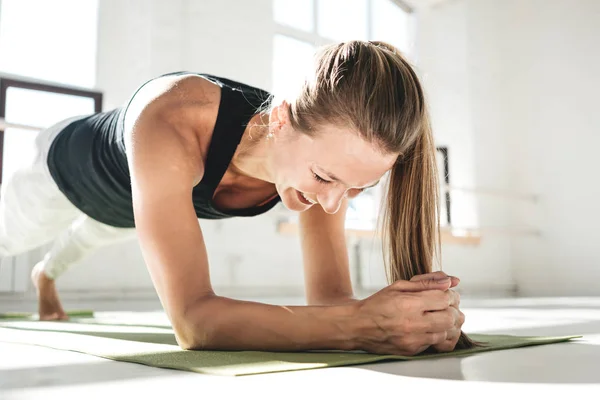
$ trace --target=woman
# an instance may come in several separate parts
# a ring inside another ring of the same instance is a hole
[[[31,274],[38,290],[41,319],[65,319],[53,281],[69,266],[100,246],[137,235],[150,275],[182,349],[267,350],[358,349],[376,353],[411,355],[430,349],[443,352],[474,345],[460,330],[464,320],[457,293],[450,289],[459,282],[440,272],[430,274],[436,248],[437,210],[437,177],[434,146],[422,88],[413,70],[394,47],[382,42],[350,41],[320,48],[312,72],[296,96],[276,102],[268,92],[233,81],[206,74],[174,73],[151,80],[138,89],[125,108],[61,122],[38,136],[38,159],[31,168],[21,169],[3,189],[0,219],[3,255],[19,253],[54,239],[53,247]],[[257,215],[267,211],[280,201],[289,209],[299,212],[309,306],[285,307],[229,299],[216,295],[211,287],[206,250],[198,219]],[[363,300],[353,300],[344,235],[344,219],[348,199],[375,184],[390,171],[385,219],[390,286]]]

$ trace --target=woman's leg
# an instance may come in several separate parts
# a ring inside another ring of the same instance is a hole
[[[34,157],[23,164],[13,175],[8,177],[2,182],[0,194],[0,257],[13,256],[36,248],[52,240],[75,220],[81,213],[60,191],[50,175],[46,162],[49,148],[56,135],[72,121],[77,118],[73,118],[58,123],[36,135]]]
[[[53,180],[48,169],[47,162],[48,151],[54,139],[66,126],[80,117],[75,117],[60,122],[41,132],[36,136],[34,157],[26,162],[11,176],[3,181],[0,193],[0,257],[6,257],[23,253],[55,240],[55,248],[59,244],[67,249],[81,248],[67,252],[70,256],[61,255],[58,260],[78,259],[74,254],[79,253],[83,256],[91,246],[85,240],[90,240],[90,233],[95,229],[83,229],[91,223],[82,223],[87,217],[72,204],[63,194]],[[38,292],[40,317],[44,319],[59,319],[66,318],[59,301],[53,279],[44,273],[40,273],[48,262],[46,255],[45,262],[38,263],[32,274],[33,282]],[[74,245],[64,238],[70,234],[64,232],[74,232]],[[50,267],[51,275],[58,276],[58,267]],[[96,237],[98,244],[107,242],[99,233]],[[62,269],[68,268],[68,263],[63,263]],[[85,239],[81,239],[81,231]]]
[[[34,268],[32,274],[32,279],[38,290],[39,311],[40,319],[66,319],[67,317],[61,305],[54,282],[57,278],[73,265],[82,260],[101,247],[135,238],[135,228],[115,228],[99,222],[85,215],[81,215],[65,230],[54,240],[51,248],[44,257]]]
[[[118,228],[107,225],[97,221],[85,215],[81,215],[78,219],[73,222],[70,227],[63,232],[53,242],[52,247],[46,254],[43,260],[38,264],[44,271],[46,276],[51,279],[56,279],[74,264],[83,259],[96,250],[102,247],[135,238],[135,228]]]

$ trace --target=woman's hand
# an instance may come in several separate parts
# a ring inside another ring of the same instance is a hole
[[[453,351],[460,337],[462,324],[464,323],[464,315],[462,319],[457,321],[458,323],[454,328],[447,332],[447,339],[441,343],[432,346],[439,352],[448,352]],[[443,279],[447,277],[450,277],[452,283],[450,288],[457,286],[460,281],[457,277],[449,276],[441,271],[436,271],[436,272],[414,276],[410,281],[415,282],[427,280],[436,280]],[[456,302],[452,306],[459,310],[460,300],[460,294],[455,293]]]
[[[447,278],[451,278],[451,282],[450,289],[456,286],[460,283],[460,279],[456,277],[448,275],[442,271],[438,271],[430,273],[413,276],[409,281],[413,282],[425,280],[438,280]]]
[[[415,279],[415,281],[399,280],[369,297],[351,305],[355,307],[353,316],[358,325],[358,330],[354,332],[354,338],[357,342],[357,348],[369,352],[381,354],[393,354],[411,356],[422,352],[431,346],[439,346],[443,349],[448,348],[447,339],[455,340],[456,327],[462,326],[465,317],[455,306],[459,301],[457,292],[450,290],[451,280],[437,281],[429,279]]]

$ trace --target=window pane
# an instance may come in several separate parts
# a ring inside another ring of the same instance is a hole
[[[18,88],[8,88],[6,99],[6,122],[45,128],[59,121],[74,116],[94,113],[94,101],[90,98],[30,90]],[[18,167],[32,159],[36,133],[35,131],[11,128],[5,130],[4,139],[3,164],[2,178],[3,181],[13,173]]]
[[[94,100],[89,97],[62,94],[19,88],[9,87],[7,91],[6,102],[6,121],[14,123],[18,123],[42,127],[48,127],[53,124],[67,118],[79,115],[90,114],[94,112]]]
[[[372,40],[378,40],[387,42],[395,46],[405,53],[410,52],[410,26],[409,26],[411,14],[406,12],[400,7],[389,0],[372,0]]]
[[[273,78],[273,87],[272,92],[276,95],[280,95],[285,96],[290,95],[298,89],[304,81],[308,69],[312,64],[315,49],[311,44],[282,35],[275,35],[274,39]]]
[[[2,0],[0,14],[0,71],[44,80],[85,87],[91,87],[95,84],[97,36],[97,14],[98,0]]]
[[[367,40],[367,22],[365,17],[367,12],[367,0],[318,0],[318,34],[329,38],[335,40],[343,41],[355,39],[360,40]]]
[[[313,0],[274,0],[274,18],[275,22],[306,31],[312,32],[314,30],[313,17]]]

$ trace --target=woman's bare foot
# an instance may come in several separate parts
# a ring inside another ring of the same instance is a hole
[[[40,320],[67,320],[68,316],[63,309],[59,299],[54,280],[47,277],[43,271],[41,261],[33,268],[31,276],[32,281],[37,290],[38,302],[38,311]]]

